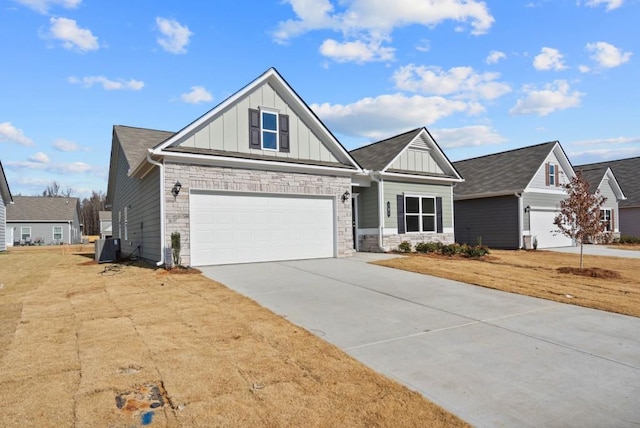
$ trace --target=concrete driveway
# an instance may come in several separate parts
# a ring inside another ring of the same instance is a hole
[[[640,319],[496,291],[433,277],[367,264],[368,260],[385,255],[361,254],[350,258],[219,266],[201,268],[205,275],[224,284],[341,348],[361,362],[415,390],[477,427],[526,426],[637,427],[640,423]]]

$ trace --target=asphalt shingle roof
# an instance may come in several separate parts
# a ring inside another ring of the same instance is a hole
[[[455,162],[452,164],[466,181],[454,187],[454,195],[459,196],[467,196],[479,194],[520,192],[524,190],[557,142],[554,141],[517,149]]]
[[[363,168],[376,171],[381,171],[422,131],[421,127],[402,134],[350,151],[350,153]]]
[[[576,167],[576,169],[594,168],[601,167],[610,167],[623,192],[627,199],[619,202],[619,207],[640,207],[640,157],[632,158],[581,165]]]
[[[587,167],[581,167],[579,166],[575,167],[576,172],[580,171],[583,178],[589,185],[590,192],[594,193],[597,189],[603,178],[609,166],[603,165],[597,165],[599,166]]]
[[[0,198],[3,198],[5,205],[9,204],[13,200],[3,167],[0,161]]]
[[[122,147],[130,167],[134,168],[146,157],[148,149],[154,147],[175,134],[172,132],[116,125],[114,131]]]
[[[39,221],[65,222],[74,220],[76,211],[79,207],[79,199],[74,197],[42,197],[20,196],[13,196],[14,204],[11,204],[6,207],[6,217],[7,221],[22,221],[26,222]]]

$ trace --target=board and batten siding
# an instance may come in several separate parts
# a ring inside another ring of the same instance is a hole
[[[428,150],[424,150],[408,148],[400,157],[393,162],[389,169],[394,170],[398,170],[410,172],[415,172],[439,174],[444,174],[444,171],[440,167],[437,161],[431,156],[431,152]]]
[[[568,194],[558,194],[546,193],[526,192],[522,194],[523,202],[523,207],[545,208],[548,209],[560,210],[560,202],[568,197]],[[530,214],[528,210],[525,210],[523,214],[523,230],[526,231],[530,230]]]
[[[519,207],[518,198],[512,195],[496,197],[455,201],[454,205],[455,219],[455,241],[461,244],[476,245],[481,243],[492,248],[517,249],[520,244],[518,211]]]
[[[633,207],[629,208],[619,208],[619,227],[621,235],[630,236],[640,237],[640,207]]]
[[[388,201],[390,204],[390,216],[384,215],[385,221],[384,228],[398,228],[397,217],[397,196],[402,194],[409,195],[426,196],[441,197],[443,210],[443,229],[445,230],[453,228],[452,197],[451,186],[447,185],[440,185],[400,182],[388,181],[384,181],[383,187],[384,189],[384,205],[385,209]]]
[[[285,158],[300,160],[326,162],[340,164],[336,158],[295,112],[267,82],[239,100],[219,115],[197,129],[183,141],[178,143],[180,146],[257,155],[272,156],[276,158]],[[249,109],[259,109],[260,107],[272,109],[289,116],[289,128],[290,150],[286,153],[278,151],[254,149],[249,148]]]
[[[556,188],[561,189],[561,185],[568,183],[570,179],[562,167],[555,154],[551,152],[540,166],[533,179],[528,187],[538,189],[551,189]],[[554,186],[547,185],[546,176],[546,169],[545,165],[548,163],[558,165],[560,173],[559,176],[559,186],[552,185]]]
[[[129,177],[127,173],[130,167],[120,144],[118,142],[118,159],[115,188],[119,190],[114,195],[112,207],[113,238],[120,238],[119,231],[122,230],[121,251],[121,256],[126,257],[133,254],[149,261],[159,261],[161,257],[160,220],[160,178],[159,167],[155,166],[145,175],[143,179]],[[119,225],[119,219],[124,223],[123,213],[119,216],[118,212],[122,213],[127,206],[127,216],[128,240],[124,239],[124,225]]]
[[[3,197],[0,195],[0,251],[6,251],[6,241],[7,237],[6,224],[6,208]]]
[[[378,228],[379,215],[378,212],[379,207],[378,200],[378,185],[376,182],[372,182],[370,187],[358,187],[358,196],[357,200],[358,206],[358,229],[367,229]]]

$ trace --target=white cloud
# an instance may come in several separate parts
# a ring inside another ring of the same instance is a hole
[[[213,100],[213,96],[202,86],[192,86],[190,92],[182,94],[181,98],[184,102],[192,104],[196,104],[205,102],[209,102]]]
[[[396,87],[402,90],[426,94],[447,95],[454,94],[462,98],[480,98],[489,100],[497,98],[511,91],[511,87],[507,84],[495,80],[500,77],[500,73],[478,73],[471,67],[454,67],[445,71],[438,67],[418,66],[411,64],[399,68],[393,75]]]
[[[132,90],[136,91],[141,90],[144,86],[144,82],[132,79],[128,80],[122,79],[113,80],[109,79],[104,76],[87,76],[82,78],[78,78],[74,76],[68,78],[69,83],[76,84],[82,84],[84,87],[89,88],[96,84],[102,85],[103,89],[108,90]]]
[[[66,152],[75,152],[80,150],[80,147],[74,142],[62,139],[56,139],[52,145],[52,147],[59,151]]]
[[[41,152],[38,152],[28,158],[29,161],[44,164],[49,163],[50,159],[49,158],[45,153]]]
[[[535,56],[533,64],[535,69],[540,70],[562,70],[567,68],[563,62],[563,55],[557,49],[546,47],[541,48],[541,53]]]
[[[622,6],[624,1],[625,0],[586,0],[584,5],[591,7],[596,7],[602,4],[606,5],[606,10],[609,11],[613,10]]]
[[[94,36],[90,30],[81,28],[77,24],[75,20],[66,18],[60,18],[50,17],[50,31],[49,36],[55,39],[62,41],[63,47],[69,50],[74,50],[82,53],[99,49],[98,39]]]
[[[312,104],[311,108],[331,129],[338,133],[346,135],[373,138],[380,138],[420,126],[427,126],[442,118],[458,113],[465,112],[469,114],[475,113],[477,108],[476,104],[447,99],[442,97],[426,97],[418,95],[408,97],[403,94],[392,94],[390,95],[383,95],[373,98],[365,98],[350,104]]]
[[[629,61],[632,54],[631,52],[624,52],[613,45],[606,42],[598,42],[594,43],[588,43],[586,46],[587,51],[592,52],[591,58],[599,64],[599,66],[606,68],[614,68]]]
[[[523,115],[534,114],[540,116],[545,116],[555,111],[580,106],[583,93],[576,91],[571,91],[568,82],[564,80],[557,80],[552,83],[546,84],[540,90],[532,85],[524,85],[523,90],[525,97],[518,100],[515,106],[508,113],[515,115]]]
[[[450,148],[469,147],[494,144],[499,144],[508,140],[501,135],[494,129],[489,126],[483,125],[477,125],[458,128],[444,129],[432,129],[430,131],[440,146],[444,148]]]
[[[36,11],[42,14],[47,14],[50,8],[56,6],[60,6],[67,9],[74,9],[78,7],[82,2],[82,0],[13,0]]]
[[[95,169],[92,166],[83,162],[73,162],[71,163],[64,163],[52,165],[48,170],[54,172],[62,174],[85,173],[93,171]]]
[[[190,38],[193,34],[187,26],[181,25],[178,21],[159,17],[156,17],[156,25],[162,36],[157,39],[158,44],[166,51],[175,54],[184,54],[187,52],[186,47],[190,42]]]
[[[485,60],[487,64],[494,64],[500,61],[501,60],[506,58],[506,54],[504,52],[492,50],[489,54]]]
[[[430,41],[425,39],[422,39],[415,48],[419,51],[422,52],[426,52],[430,51],[431,47]]]
[[[340,43],[332,39],[326,39],[319,48],[321,54],[326,57],[330,58],[337,62],[355,62],[360,64],[368,62],[379,61],[388,61],[393,60],[395,49],[388,47],[380,46],[380,42],[374,42],[366,43],[362,41],[357,41]]]
[[[8,161],[7,166],[13,169],[25,169],[42,170],[46,170],[46,165],[42,163],[38,162],[28,161],[27,162],[23,161]]]
[[[610,145],[640,144],[640,137],[613,137],[615,138],[594,139],[590,140],[586,140],[570,143],[571,146],[592,146],[601,145],[607,147],[612,146]],[[640,147],[637,148],[640,149]]]
[[[579,65],[578,68],[581,73],[587,73],[591,71],[591,68],[589,66],[585,65]]]
[[[32,140],[24,135],[24,133],[22,130],[15,127],[9,122],[2,122],[0,125],[0,143],[3,142],[15,143],[27,146],[30,146],[34,144]]]

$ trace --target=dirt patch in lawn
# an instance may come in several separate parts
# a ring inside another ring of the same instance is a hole
[[[559,269],[576,269],[579,265],[579,255],[547,251],[510,251],[492,250],[490,255],[480,259],[451,258],[444,256],[414,254],[406,257],[375,262],[377,264],[450,279],[495,289],[633,316],[640,317],[640,259],[585,255],[584,264],[589,271],[609,271],[615,274],[604,274],[607,278],[602,278],[562,273]]]
[[[214,426],[467,426],[464,422],[401,385],[370,370],[335,347],[229,289],[198,274],[174,275],[139,264],[84,264],[89,250],[65,246],[12,249],[0,258],[0,376],[0,426]]]
[[[581,268],[583,269],[572,267],[561,267],[557,269],[560,273],[577,275],[595,278],[604,279],[620,279],[621,275],[617,272],[605,269],[597,268]]]

